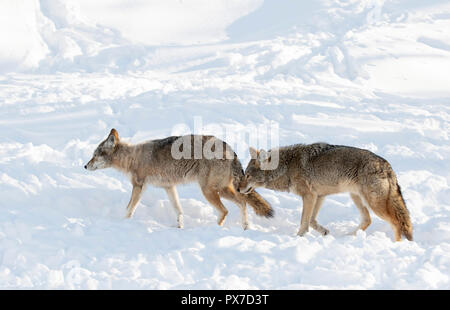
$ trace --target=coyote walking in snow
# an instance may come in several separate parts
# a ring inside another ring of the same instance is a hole
[[[308,230],[310,226],[324,235],[329,234],[328,230],[317,223],[316,218],[326,195],[344,192],[349,192],[352,199],[361,214],[361,222],[355,232],[359,229],[365,230],[371,223],[368,208],[391,225],[394,231],[395,241],[400,241],[403,234],[408,240],[412,240],[412,224],[394,172],[389,163],[384,159],[367,150],[347,146],[331,145],[324,143],[316,143],[308,145],[300,144],[278,148],[267,151],[250,148],[251,159],[246,169],[245,174],[240,183],[238,189],[239,193],[251,194],[256,187],[263,187],[280,191],[292,192],[302,197],[303,203],[303,208],[300,227],[298,235],[303,236]],[[267,169],[272,160],[273,156],[279,164],[272,170]]]
[[[84,167],[89,170],[94,170],[112,167],[121,171],[130,176],[133,187],[130,201],[127,207],[127,218],[132,217],[145,185],[149,184],[164,188],[177,215],[178,227],[183,228],[183,213],[175,185],[186,183],[198,183],[205,197],[219,212],[218,224],[222,226],[228,212],[220,199],[221,197],[230,200],[239,206],[241,213],[243,229],[248,229],[246,202],[252,207],[257,215],[268,217],[273,217],[273,211],[271,207],[258,193],[254,192],[245,195],[235,192],[240,180],[243,176],[243,169],[237,156],[226,143],[212,136],[190,135],[180,137],[173,136],[162,139],[148,141],[134,145],[128,144],[120,141],[116,130],[112,129],[108,137],[100,143],[94,153],[92,158]],[[179,157],[180,152],[185,156]],[[211,158],[211,153],[216,156]]]

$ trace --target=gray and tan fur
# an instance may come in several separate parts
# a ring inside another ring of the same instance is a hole
[[[301,196],[303,201],[303,210],[298,234],[302,236],[307,232],[310,226],[324,235],[330,233],[327,229],[317,223],[316,217],[326,196],[332,194],[344,192],[349,192],[352,199],[361,214],[361,222],[355,232],[359,229],[365,230],[371,223],[368,208],[391,225],[393,229],[396,242],[400,241],[403,234],[408,240],[412,240],[412,224],[393,169],[386,160],[367,150],[347,146],[331,145],[324,143],[316,143],[308,145],[298,144],[267,151],[250,148],[252,158],[249,163],[238,189],[242,193],[251,193],[254,188],[263,187],[279,191],[291,192]],[[263,170],[262,166],[271,160],[271,153],[278,151],[279,163],[275,170]]]
[[[224,145],[223,151],[232,150],[226,143],[212,136],[195,136],[191,135],[182,137],[174,136],[133,145],[120,141],[116,130],[112,129],[107,138],[101,142],[95,151],[92,158],[84,167],[89,170],[94,170],[112,167],[129,175],[133,186],[131,198],[127,208],[127,218],[132,217],[146,184],[164,188],[177,215],[178,227],[183,228],[183,212],[179,200],[176,188],[178,184],[198,183],[204,196],[219,212],[218,224],[222,226],[228,212],[221,201],[221,197],[230,200],[239,206],[241,213],[243,229],[248,229],[248,221],[246,207],[246,202],[252,207],[257,215],[268,217],[274,215],[271,207],[258,193],[254,192],[250,195],[242,195],[235,190],[243,176],[243,170],[239,160],[233,150],[231,158],[223,156],[222,159],[207,159],[203,156],[199,160],[193,157],[176,159],[172,156],[172,146],[177,139],[184,138],[194,144],[194,138],[201,140],[203,145],[208,142],[214,147],[220,143]]]

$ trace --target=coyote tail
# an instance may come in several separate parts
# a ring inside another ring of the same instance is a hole
[[[269,218],[273,217],[274,213],[273,209],[272,208],[268,202],[260,195],[255,191],[254,190],[248,194],[244,195],[243,195],[246,201],[254,210],[257,215],[262,216]]]
[[[395,177],[394,178],[390,177],[390,191],[388,201],[388,207],[400,225],[401,233],[405,236],[407,240],[412,241],[413,239],[413,228],[410,219],[409,212],[407,208],[401,192],[401,189]]]

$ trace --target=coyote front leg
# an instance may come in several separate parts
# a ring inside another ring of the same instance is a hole
[[[303,236],[308,232],[311,218],[317,198],[317,195],[311,194],[307,194],[303,196],[302,195],[303,203],[303,209],[301,219],[301,224],[298,233],[299,236]]]
[[[179,200],[177,191],[175,186],[170,186],[172,187],[166,187],[165,190],[172,205],[177,215],[178,228],[183,228],[184,224],[183,223],[183,213]]]
[[[310,222],[311,227],[323,235],[325,235],[329,234],[329,230],[319,224],[318,223],[316,218],[325,198],[325,196],[318,196],[313,210]]]
[[[131,218],[133,215],[135,211],[137,204],[139,201],[141,197],[142,191],[143,186],[137,185],[133,185],[132,195],[127,207],[127,211],[126,218]]]

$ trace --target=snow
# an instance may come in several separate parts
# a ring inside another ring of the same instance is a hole
[[[263,0],[218,0],[214,1],[202,0],[189,1],[177,0],[160,1],[156,0],[144,0],[129,2],[121,0],[108,0],[96,1],[82,0],[78,2],[82,11],[88,18],[106,26],[119,30],[123,36],[133,42],[151,45],[191,44],[208,43],[220,41],[226,38],[226,28],[237,19],[250,13],[260,6]],[[130,16],[136,20],[130,22]]]
[[[65,1],[30,0],[0,2],[0,228],[0,289],[433,289],[449,289],[450,261],[450,146],[449,142],[450,88],[450,4],[444,0],[422,1],[391,0],[290,2],[282,0],[212,1]],[[249,133],[273,129],[277,124],[279,145],[322,141],[368,148],[388,160],[396,172],[414,225],[414,241],[393,242],[393,233],[388,224],[372,214],[372,225],[364,232],[348,235],[359,223],[359,213],[346,193],[327,197],[317,220],[331,232],[325,237],[312,230],[303,238],[296,236],[301,216],[301,199],[296,195],[261,189],[260,193],[274,206],[275,218],[262,219],[249,210],[250,230],[242,231],[239,208],[225,200],[229,215],[223,227],[218,227],[216,211],[208,204],[195,184],[178,187],[186,228],[176,229],[176,216],[163,190],[148,186],[132,220],[125,219],[125,209],[132,191],[127,177],[114,170],[88,172],[83,168],[97,145],[114,126],[125,141],[135,142],[193,131],[216,135],[232,145],[245,167],[248,161]]]

